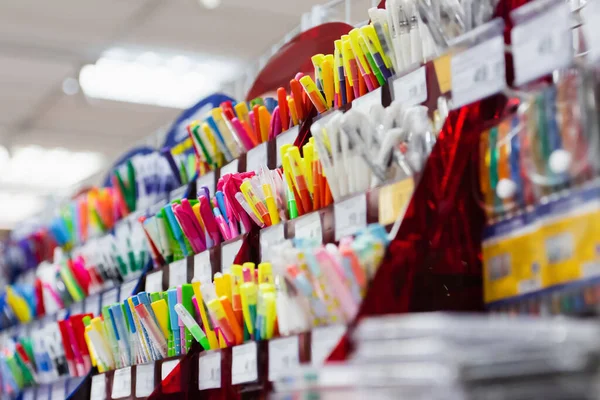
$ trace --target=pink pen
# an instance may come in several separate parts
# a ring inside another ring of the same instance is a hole
[[[241,123],[237,118],[233,118],[231,121],[232,126],[233,126],[237,133],[237,135],[242,143],[246,149],[247,150],[251,150],[254,146],[254,145],[248,133],[245,129]]]
[[[198,223],[194,225],[194,219],[197,222],[196,216],[188,214],[185,210],[183,205],[174,204],[172,208],[174,214],[182,230],[189,241],[194,253],[198,254],[206,249],[206,244],[204,240],[204,234]]]
[[[217,223],[211,209],[210,201],[205,195],[199,196],[200,206],[200,213],[206,229],[214,244],[217,245],[221,243],[221,237],[219,233],[219,229]]]
[[[229,227],[231,234],[232,238],[239,236],[239,232],[237,224],[237,221],[235,217],[231,206],[227,198],[225,198],[225,204],[227,213],[230,217],[229,220]]]
[[[58,306],[59,310],[60,309],[64,308],[64,304],[61,299],[60,297],[54,289],[48,283],[44,282],[42,284],[43,288],[45,288],[51,296]]]
[[[222,235],[225,240],[228,240],[232,238],[229,228],[225,220],[220,211],[217,207],[213,207],[213,212],[214,216],[219,228]]]
[[[70,322],[66,320],[64,325],[66,329],[67,333],[74,356],[75,360],[75,364],[77,376],[84,376],[88,373],[85,369],[85,365],[82,354],[79,349],[73,328]]]
[[[187,353],[187,349],[185,335],[185,325],[182,320],[178,315],[178,324],[180,332],[180,338],[181,354],[185,354]],[[182,290],[181,286],[177,286],[177,301],[180,305],[182,302]]]
[[[269,140],[273,139],[278,135],[280,134],[282,130],[281,115],[278,105],[274,110],[272,116],[270,129],[269,136]]]
[[[327,282],[339,304],[343,315],[346,321],[351,321],[355,316],[358,311],[358,305],[353,298],[350,290],[339,277],[344,275],[343,274],[342,268],[334,257],[323,248],[315,249],[315,257],[318,263],[321,267],[321,271],[326,278]]]

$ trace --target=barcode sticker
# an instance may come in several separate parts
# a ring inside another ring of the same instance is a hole
[[[338,242],[340,238],[355,234],[359,230],[367,226],[367,206],[366,193],[361,194],[334,204],[335,228],[335,237]]]
[[[298,336],[294,336],[278,339],[273,339],[269,341],[269,381],[274,381],[284,377],[288,370],[299,366],[299,340]]]
[[[408,74],[399,78],[395,79],[393,83],[394,101],[398,101],[407,106],[417,105],[421,104],[427,100],[427,87],[426,72],[425,65]]]
[[[257,360],[257,347],[256,342],[250,342],[245,344],[233,347],[232,352],[232,384],[234,385],[257,381],[258,377]]]
[[[200,354],[199,359],[199,366],[198,389],[203,390],[219,388],[221,387],[221,351],[208,351]]]
[[[118,399],[128,397],[131,395],[131,367],[126,367],[121,369],[115,370],[113,381],[112,392],[111,397],[114,399]]]

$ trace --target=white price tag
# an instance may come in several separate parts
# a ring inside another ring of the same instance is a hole
[[[118,288],[114,288],[109,290],[102,293],[102,307],[114,304],[119,302],[118,293]]]
[[[50,399],[53,400],[64,400],[66,397],[65,385],[65,381],[59,381],[61,382],[54,383],[52,386],[51,395]]]
[[[39,400],[50,400],[51,391],[49,385],[40,385],[37,389],[36,399]],[[99,399],[105,400],[105,393],[102,398],[99,397],[98,400],[101,400]],[[91,396],[91,400],[97,400],[92,396]]]
[[[353,100],[352,103],[352,108],[358,110],[366,115],[370,115],[371,109],[373,105],[382,105],[381,96],[382,91],[381,87]]]
[[[282,244],[285,240],[285,227],[283,223],[282,223],[260,230],[260,244],[261,260],[268,260],[270,259],[269,255],[272,249]]]
[[[197,179],[197,183],[196,185],[197,191],[200,191],[203,186],[207,186],[211,195],[215,195],[215,175],[214,171],[211,171]]]
[[[322,231],[322,227],[321,220],[319,212],[313,212],[297,219],[294,224],[295,232],[295,237],[298,238],[311,239],[315,240],[318,244],[322,244],[323,238]]]
[[[285,376],[288,369],[299,367],[299,340],[298,336],[293,336],[291,337],[269,340],[269,381],[275,381]]]
[[[136,383],[135,396],[139,398],[144,398],[149,396],[154,390],[154,377],[155,363],[136,365]]]
[[[219,388],[221,387],[221,351],[210,351],[201,353],[199,357],[199,366],[198,389],[203,390]]]
[[[534,278],[522,280],[518,282],[518,293],[520,294],[524,294],[537,291],[542,289],[542,282],[541,278],[537,277]]]
[[[367,225],[367,206],[366,193],[361,194],[334,204],[335,230],[335,235],[336,241],[343,237],[349,236],[354,234],[359,230],[363,228]]]
[[[188,187],[187,185],[184,185],[180,187],[171,191],[170,194],[169,198],[171,201],[181,199],[183,198],[186,192]]]
[[[259,171],[262,164],[264,164],[266,168],[267,160],[267,142],[263,142],[257,146],[252,149],[248,151],[246,159],[246,171],[250,172],[251,171]]]
[[[238,159],[234,159],[229,163],[220,168],[220,176],[222,177],[227,174],[233,174],[238,172]]]
[[[591,261],[582,264],[582,276],[585,278],[591,278],[600,276],[600,261]]]
[[[243,240],[237,240],[222,246],[221,263],[221,269],[222,273],[229,273],[231,269],[231,265],[233,264],[236,257],[243,243]]]
[[[104,374],[99,374],[101,375],[96,375],[92,376],[90,400],[106,400],[106,380]]]
[[[257,356],[257,347],[256,342],[250,342],[245,344],[232,347],[232,384],[234,385],[257,381],[258,377]]]
[[[278,168],[282,166],[282,159],[281,154],[279,150],[283,145],[288,144],[293,144],[295,141],[299,133],[299,125],[293,127],[282,133],[276,137],[277,161],[277,166]]]
[[[317,327],[312,330],[311,339],[311,362],[313,366],[318,366],[322,365],[342,338],[346,331],[346,327],[343,325],[331,325],[333,326]]]
[[[161,269],[147,275],[145,283],[145,291],[148,293],[158,292],[162,292],[163,290],[162,282],[163,278],[163,270]]]
[[[591,0],[587,2],[580,12],[580,15],[583,21],[583,29],[586,41],[589,50],[588,59],[589,61],[594,62],[600,59],[600,42],[598,39],[600,36],[600,2]]]
[[[568,66],[571,62],[573,56],[572,51],[572,37],[570,28],[571,20],[569,5],[565,2],[561,2],[530,19],[513,27],[511,31],[511,39],[515,73],[515,85],[521,85],[548,74],[557,69]],[[514,20],[514,15],[524,12],[531,6],[536,6],[536,1],[517,9],[510,14]]]
[[[502,91],[506,87],[505,72],[504,39],[499,35],[476,45],[459,53],[454,55],[451,60],[452,99],[454,108],[458,108],[464,105],[469,104]]]
[[[161,369],[161,380],[164,381],[175,368],[179,363],[179,360],[172,360],[164,362],[163,363]]]
[[[427,91],[426,68],[423,66],[412,72],[393,81],[394,100],[402,103],[407,106],[417,105],[421,104],[427,100]]]
[[[182,259],[174,262],[169,265],[169,286],[170,288],[179,286],[187,283],[187,257]]]
[[[126,299],[132,296],[133,292],[136,287],[138,283],[138,279],[134,279],[121,285],[119,299],[120,297],[120,302],[122,302]]]
[[[211,283],[213,275],[212,272],[212,267],[210,259],[210,251],[205,251],[195,255],[194,258],[194,271],[193,280],[203,283]]]
[[[22,399],[25,400],[33,400],[35,399],[35,395],[34,388],[28,388],[24,390]]]
[[[115,370],[113,381],[112,392],[111,396],[113,399],[117,399],[131,396],[131,367],[126,367],[124,368]]]

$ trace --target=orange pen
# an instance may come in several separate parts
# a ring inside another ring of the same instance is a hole
[[[241,123],[244,128],[246,131],[254,146],[257,146],[260,142],[258,139],[256,134],[252,128],[249,123],[242,119]]]
[[[236,344],[243,344],[243,332],[238,320],[235,314],[231,303],[227,296],[220,296],[219,300],[225,312],[225,314],[229,323],[235,339]]]
[[[319,113],[325,113],[328,109],[325,99],[310,76],[304,76],[299,80],[311,101],[316,108]]]
[[[268,141],[268,135],[269,135],[271,115],[270,114],[265,106],[259,106],[259,115],[260,131],[262,142]]]
[[[258,140],[262,141],[262,135],[260,125],[260,116],[259,111],[260,105],[257,104],[253,106],[253,111],[252,111],[254,119],[253,128],[254,126],[254,131]]]
[[[281,123],[282,127],[282,131],[285,131],[289,129],[289,118],[290,118],[289,114],[286,90],[281,87],[277,89],[277,94],[279,110]]]
[[[298,122],[298,117],[294,99],[293,98],[288,96],[287,103],[288,101],[288,106],[292,122],[291,126],[293,126],[298,125],[299,121]]]
[[[295,105],[297,116],[299,121],[303,121],[305,117],[304,113],[303,96],[303,92],[302,87],[299,81],[293,78],[290,82],[290,87],[293,97]]]
[[[298,162],[300,158],[299,151],[298,147],[291,147],[288,151],[286,157],[289,157],[289,164],[292,170],[292,173],[294,177],[294,186],[296,187],[299,194],[302,205],[303,213],[312,211],[312,206],[310,192],[309,192],[305,177],[302,173]]]
[[[369,92],[363,76],[359,74],[357,80],[358,78],[359,96],[362,96]]]
[[[315,160],[312,162],[313,180],[313,209],[317,210],[321,208],[320,195],[320,182],[319,165],[319,161]]]

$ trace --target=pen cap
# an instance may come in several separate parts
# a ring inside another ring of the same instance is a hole
[[[224,294],[227,298],[231,300],[232,294],[232,284],[233,280],[231,275],[230,273],[226,273],[222,275],[222,280],[224,284]]]
[[[244,263],[243,264],[243,268],[246,268],[250,270],[252,278],[254,276],[255,264],[251,262],[246,262]]]
[[[174,310],[175,305],[178,304],[177,294],[177,290],[174,288],[167,290],[168,303],[169,315],[169,327],[171,331],[178,329],[179,323],[177,315]]]
[[[181,287],[181,303],[191,315],[194,311],[193,301],[192,303],[192,298],[194,295],[192,284],[183,284]]]
[[[163,299],[158,300],[151,303],[151,307],[153,311],[156,316],[158,323],[165,337],[169,337],[169,314],[167,302]]]
[[[174,308],[175,313],[176,313],[186,326],[196,324],[196,322],[194,319],[186,309],[180,304],[176,304]]]
[[[260,263],[258,266],[258,282],[259,284],[264,283],[273,283],[272,268],[272,267],[271,263],[265,262],[264,263]]]
[[[217,296],[220,297],[225,295],[225,286],[224,288],[225,282],[223,281],[223,277],[221,273],[215,273],[213,280]]]
[[[210,301],[218,299],[217,293],[216,292],[215,285],[211,283],[207,283],[202,285],[202,293],[205,303],[209,303]]]

